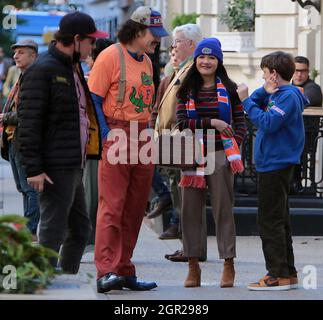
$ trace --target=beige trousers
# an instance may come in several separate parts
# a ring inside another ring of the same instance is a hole
[[[233,185],[234,178],[227,160],[224,151],[218,151],[208,154],[208,161],[215,161],[215,169],[213,173],[206,176],[206,180],[210,197],[213,215],[216,226],[216,233],[219,255],[220,259],[232,258],[236,256],[236,238],[235,223],[233,213],[234,194]],[[203,245],[201,241],[201,237],[203,222],[202,216],[205,212],[206,197],[207,189],[191,188],[183,188],[182,215],[182,230],[184,254],[189,257],[199,257],[202,251]]]

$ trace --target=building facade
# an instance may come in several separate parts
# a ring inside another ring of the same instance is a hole
[[[264,54],[277,50],[283,50],[291,53],[294,55],[305,55],[311,60],[311,68],[318,71],[318,76],[316,82],[320,83],[320,70],[321,54],[320,50],[321,36],[321,16],[313,6],[309,10],[303,9],[296,3],[289,0],[255,0],[255,31],[246,33],[235,32],[228,32],[228,27],[220,21],[220,15],[225,12],[228,0],[180,0],[176,1],[170,0],[146,0],[145,4],[157,9],[162,13],[166,27],[171,32],[171,22],[176,15],[195,13],[200,14],[197,22],[202,28],[204,37],[214,36],[219,38],[222,43],[224,51],[225,62],[232,78],[239,82],[247,82],[253,90],[262,83],[261,72],[259,66],[261,58]],[[171,43],[171,38],[167,40]]]

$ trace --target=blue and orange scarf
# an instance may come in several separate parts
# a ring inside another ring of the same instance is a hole
[[[234,137],[229,138],[220,133],[224,151],[230,164],[231,169],[234,174],[243,171],[244,169],[239,148]],[[182,172],[182,176],[179,185],[182,187],[206,188],[205,171],[205,159],[202,159],[201,164],[194,170],[186,170]],[[219,118],[227,123],[231,125],[232,118],[231,105],[228,93],[225,87],[219,78],[217,78],[216,86],[219,109]],[[198,119],[199,117],[195,106],[195,102],[193,98],[190,98],[186,105],[187,116],[191,119]],[[195,136],[196,141],[200,144],[202,157],[205,157],[204,149],[205,151],[204,145],[203,134],[196,135]]]

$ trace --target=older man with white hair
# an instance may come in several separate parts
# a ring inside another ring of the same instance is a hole
[[[197,44],[203,39],[200,27],[196,24],[186,24],[176,27],[173,31],[173,41],[172,45],[176,52],[177,58],[180,62],[178,71],[167,77],[162,80],[159,87],[152,117],[151,127],[161,134],[163,129],[172,129],[176,123],[176,115],[177,99],[176,94],[181,82],[185,77],[193,62],[193,53]],[[172,199],[174,207],[179,215],[181,208],[181,191],[178,185],[180,178],[180,170],[176,169],[165,169],[170,181]],[[182,249],[172,254],[166,254],[165,258],[174,262],[185,262],[189,260],[185,257]],[[203,254],[200,258],[201,261],[206,261],[206,255],[207,236],[206,227],[206,215],[203,215],[204,219],[203,224],[203,229],[201,242],[203,243]],[[172,234],[177,226],[171,225],[161,236],[162,239],[172,238]]]

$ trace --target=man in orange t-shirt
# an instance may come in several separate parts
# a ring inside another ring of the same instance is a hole
[[[119,32],[120,47],[113,45],[103,51],[96,60],[88,80],[88,84],[97,108],[100,113],[100,124],[102,131],[102,138],[106,140],[103,145],[102,160],[100,161],[98,177],[99,183],[99,199],[95,248],[95,260],[97,271],[97,291],[103,293],[124,287],[134,290],[149,290],[157,287],[156,282],[137,282],[135,267],[131,261],[132,254],[135,247],[150,191],[154,167],[152,163],[148,164],[141,163],[140,158],[138,163],[130,163],[128,155],[125,163],[111,163],[108,153],[115,148],[114,141],[109,140],[105,139],[110,129],[121,129],[127,136],[119,151],[124,147],[129,154],[129,146],[135,139],[138,144],[138,151],[143,143],[136,138],[130,137],[130,124],[138,125],[138,133],[147,128],[151,117],[154,93],[152,65],[150,60],[146,53],[153,53],[161,38],[168,35],[162,25],[160,13],[148,7],[139,7],[123,26]],[[125,88],[122,102],[118,101],[120,80],[123,65],[120,61],[122,55],[125,61]],[[119,51],[121,46],[122,54]]]

